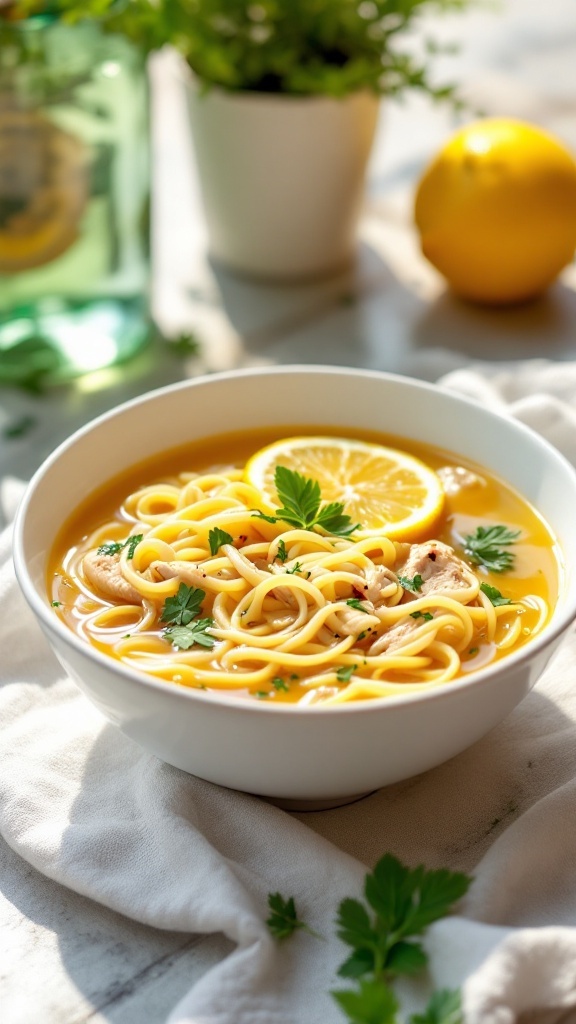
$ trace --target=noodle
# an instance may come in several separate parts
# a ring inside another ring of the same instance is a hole
[[[330,705],[418,691],[447,683],[503,652],[509,652],[543,627],[550,613],[547,600],[535,593],[495,606],[480,588],[482,576],[456,556],[458,585],[411,592],[399,581],[407,547],[381,536],[358,539],[335,537],[254,517],[262,499],[235,468],[198,474],[180,473],[177,483],[150,485],[135,490],[124,500],[119,517],[93,529],[68,553],[57,573],[60,597],[66,584],[76,595],[72,608],[62,613],[79,635],[122,662],[177,685],[248,694],[283,701]],[[196,617],[200,639],[180,647],[165,612],[166,602],[183,593],[182,586],[197,595]],[[88,555],[116,542],[120,551],[100,556],[108,572],[122,578],[130,598],[112,597],[90,579]],[[211,536],[216,529],[230,536],[213,551]],[[126,538],[139,536],[143,538],[130,550]]]

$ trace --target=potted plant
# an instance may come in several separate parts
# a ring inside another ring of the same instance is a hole
[[[432,83],[429,54],[420,58],[402,44],[425,12],[463,9],[469,0],[53,0],[52,5],[71,18],[99,17],[110,31],[123,33],[148,51],[169,42],[184,56],[193,137],[206,216],[210,255],[237,271],[259,277],[293,279],[327,274],[345,266],[353,258],[357,222],[363,196],[365,173],[377,121],[380,97],[396,96],[408,89],[419,89],[436,99],[448,97],[452,90]],[[43,0],[19,0],[22,4],[37,5]]]
[[[380,97],[397,95],[408,89],[421,89],[436,99],[447,96],[451,90],[433,85],[428,61],[401,50],[401,41],[424,11],[463,8],[465,0],[212,0],[180,0],[188,13],[188,25],[176,42],[190,69],[189,89],[192,130],[212,256],[237,271],[266,278],[294,279],[327,274],[346,266],[353,256],[367,165],[377,121]]]

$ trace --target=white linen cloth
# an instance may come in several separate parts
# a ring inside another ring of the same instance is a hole
[[[257,798],[220,788],[159,762],[103,721],[58,665],[18,590],[11,563],[10,529],[0,539],[0,831],[12,848],[47,876],[123,914],[157,928],[199,933],[224,932],[237,946],[231,954],[204,975],[170,1013],[169,1024],[334,1024],[343,1019],[328,990],[347,986],[334,973],[349,951],[335,938],[334,917],[343,896],[360,896],[364,871],[388,850],[409,863],[471,871],[476,879],[457,916],[433,925],[426,940],[431,959],[430,988],[463,986],[467,1024],[555,1024],[576,1020],[576,638],[572,633],[530,696],[491,734],[445,765],[344,808],[305,815],[291,815]],[[576,464],[576,365],[537,361],[511,367],[477,366],[448,375],[445,384],[517,416],[544,433]],[[301,916],[326,938],[324,942],[301,931],[279,946],[265,927],[268,892],[294,896]],[[402,986],[403,1013],[421,1008],[428,995],[423,986]],[[14,506],[15,489],[12,481],[7,501]]]

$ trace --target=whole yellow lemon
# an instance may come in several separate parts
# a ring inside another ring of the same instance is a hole
[[[478,120],[460,130],[452,137],[425,171],[417,186],[415,204],[415,218],[424,255],[445,276],[455,292],[468,299],[489,304],[517,303],[540,294],[572,259],[576,246],[576,161],[566,147],[557,139],[534,125],[506,118]]]

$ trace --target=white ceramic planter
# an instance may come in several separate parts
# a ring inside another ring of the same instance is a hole
[[[297,279],[328,274],[345,266],[353,259],[358,219],[364,192],[365,173],[377,122],[379,99],[369,92],[360,92],[339,100],[322,97],[299,97],[246,92],[228,93],[215,88],[203,94],[194,80],[189,83],[192,132],[205,210],[211,256],[239,272],[264,278]]]

